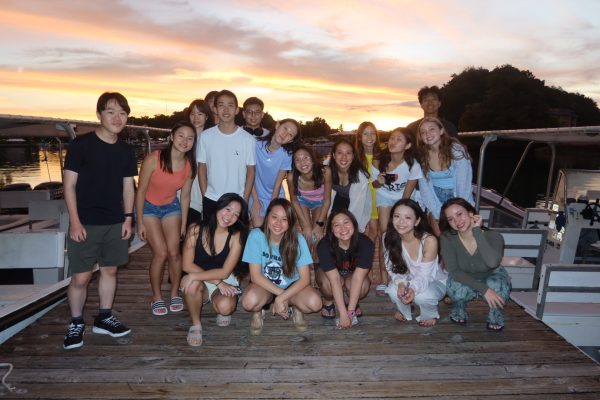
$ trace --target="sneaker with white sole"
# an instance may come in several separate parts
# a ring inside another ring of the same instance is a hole
[[[85,323],[80,324],[76,324],[72,322],[69,325],[68,331],[64,338],[63,349],[72,349],[81,347],[83,344],[83,337],[85,329]]]
[[[111,316],[103,319],[95,318],[93,327],[92,332],[98,334],[102,334],[109,335],[113,337],[121,337],[128,334],[132,331],[123,324],[115,317],[111,315]]]

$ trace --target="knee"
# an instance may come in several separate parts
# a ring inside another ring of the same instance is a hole
[[[241,302],[242,308],[246,311],[250,312],[251,311],[255,311],[255,309],[259,306],[257,297],[252,293],[250,293],[246,292],[242,297]]]
[[[176,260],[180,258],[180,252],[178,247],[174,248],[172,248],[168,249],[167,254],[168,258],[172,260]]]
[[[161,248],[153,249],[153,258],[158,261],[162,264],[167,261],[168,255],[168,250],[164,247],[159,247]]]
[[[307,300],[306,305],[309,308],[311,313],[317,312],[321,310],[322,306],[322,301],[320,297],[317,293],[313,293]]]
[[[85,289],[89,283],[91,277],[83,274],[73,274],[71,279],[70,286],[77,290]]]
[[[215,311],[219,314],[224,315],[231,315],[235,311],[236,305],[235,298],[227,298],[214,304]]]
[[[113,278],[117,276],[117,271],[118,271],[117,267],[101,267],[100,270],[100,274],[101,278],[104,277],[106,277]]]

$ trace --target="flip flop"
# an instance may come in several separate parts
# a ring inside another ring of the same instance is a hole
[[[335,319],[336,315],[336,308],[334,303],[333,303],[329,305],[323,305],[321,311],[321,316],[326,319]]]
[[[202,326],[200,325],[191,325],[188,331],[187,340],[188,345],[195,347],[201,346],[203,341],[202,334]]]
[[[172,312],[178,312],[182,311],[184,307],[184,303],[182,298],[178,296],[174,296],[176,297],[172,297],[169,309]]]
[[[452,323],[460,325],[465,325],[467,324],[467,320],[461,319],[457,319],[451,316],[449,318]]]
[[[494,332],[501,332],[504,328],[504,326],[503,325],[493,324],[489,322],[487,322],[486,326],[486,330]],[[491,325],[496,325],[499,327],[494,327]]]
[[[163,300],[156,300],[158,301],[151,302],[151,310],[153,315],[158,316],[163,316],[167,314],[168,310],[166,304]]]

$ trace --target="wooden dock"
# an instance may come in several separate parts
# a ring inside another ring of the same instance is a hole
[[[262,336],[249,336],[249,314],[240,309],[234,314],[231,326],[222,329],[215,325],[215,314],[208,305],[203,318],[204,344],[198,348],[189,347],[185,339],[190,322],[186,311],[161,317],[151,316],[147,268],[151,255],[145,246],[132,255],[130,263],[120,270],[119,283],[114,309],[117,316],[134,330],[130,336],[116,339],[91,333],[92,316],[97,310],[97,281],[91,284],[85,317],[87,325],[83,348],[67,351],[61,349],[69,314],[66,302],[1,346],[0,363],[11,363],[15,368],[5,381],[16,388],[13,392],[0,388],[0,399],[102,399],[295,398],[379,398],[516,399],[600,399],[600,367],[540,322],[533,319],[514,303],[508,304],[506,311],[506,329],[501,333],[487,332],[484,327],[487,308],[483,301],[470,304],[470,320],[467,326],[452,325],[448,319],[449,306],[440,303],[441,320],[434,328],[421,328],[415,323],[398,323],[393,318],[393,307],[388,299],[370,294],[361,304],[364,314],[358,326],[346,331],[337,331],[332,322],[315,315],[306,316],[310,327],[306,333],[297,334],[291,322],[267,316]],[[7,371],[2,367],[0,377]]]

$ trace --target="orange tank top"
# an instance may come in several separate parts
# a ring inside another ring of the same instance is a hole
[[[160,151],[156,151],[157,165],[150,178],[145,197],[146,200],[155,205],[159,206],[169,204],[175,199],[177,191],[182,188],[185,182],[189,177],[191,172],[191,165],[186,161],[185,166],[182,170],[171,173],[161,168],[160,161]]]

